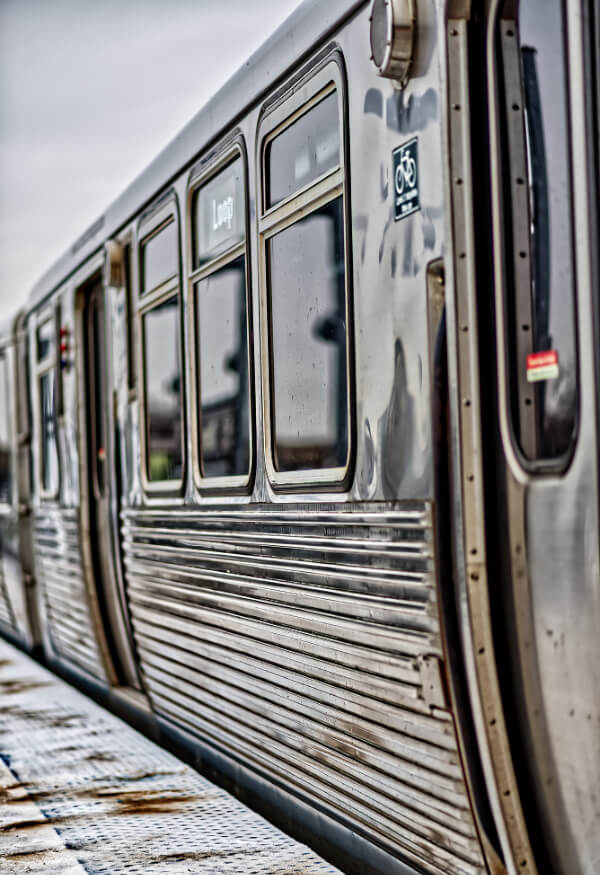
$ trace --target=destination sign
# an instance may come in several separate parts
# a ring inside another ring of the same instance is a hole
[[[245,228],[242,158],[235,160],[197,192],[195,203],[195,268],[219,256],[244,240]]]

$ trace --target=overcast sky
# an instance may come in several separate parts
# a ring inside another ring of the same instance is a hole
[[[0,319],[19,306],[44,271],[77,238],[297,5],[300,0],[0,0]]]

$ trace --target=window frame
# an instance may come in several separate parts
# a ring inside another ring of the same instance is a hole
[[[354,379],[354,342],[352,296],[352,274],[350,210],[350,187],[348,175],[348,144],[346,132],[347,106],[346,84],[340,55],[337,51],[292,85],[285,97],[262,117],[258,130],[257,175],[262,184],[257,214],[260,266],[261,356],[263,379],[264,454],[268,480],[275,491],[309,491],[313,490],[342,491],[348,488],[352,476],[355,452]],[[267,250],[269,239],[341,196],[343,211],[346,326],[346,419],[348,442],[345,464],[340,467],[278,471],[275,464],[273,441],[273,425],[274,403],[272,355],[272,328]],[[332,92],[337,94],[340,153],[339,165],[306,184],[273,206],[267,208],[267,167],[266,154],[269,143]]]
[[[34,325],[34,363],[35,399],[38,427],[36,476],[38,482],[40,499],[48,501],[55,500],[59,497],[61,482],[61,470],[58,434],[58,389],[60,361],[59,350],[59,333],[57,329],[57,322],[58,314],[55,306],[44,309],[37,314]],[[56,487],[52,489],[46,489],[44,484],[43,455],[43,418],[41,384],[43,378],[54,371],[54,441],[56,450],[57,470]],[[51,324],[53,332],[53,345],[51,353],[39,359],[38,344],[38,332],[47,323]]]
[[[248,163],[245,142],[241,134],[236,134],[233,140],[229,139],[216,154],[212,153],[209,160],[202,163],[190,172],[187,188],[187,215],[188,255],[187,278],[188,322],[188,341],[190,352],[190,383],[189,387],[192,415],[191,431],[192,441],[192,468],[194,484],[201,493],[213,494],[226,492],[231,494],[250,493],[254,479],[256,456],[256,428],[254,382],[254,358],[250,247],[250,223],[248,189]],[[246,322],[248,361],[249,453],[249,469],[246,475],[205,476],[202,472],[201,461],[201,435],[200,352],[197,326],[196,285],[219,271],[240,257],[244,257],[245,268]],[[194,264],[196,228],[194,201],[197,193],[237,159],[241,160],[243,176],[244,239],[197,268]]]
[[[186,478],[187,447],[185,367],[183,315],[183,302],[181,278],[181,244],[179,211],[176,194],[172,192],[140,218],[137,228],[136,240],[138,293],[134,313],[135,325],[137,364],[137,384],[139,388],[139,404],[140,474],[143,492],[150,497],[176,497],[182,495]],[[179,357],[181,396],[181,452],[182,456],[181,477],[170,480],[150,480],[148,473],[149,424],[147,414],[146,342],[144,328],[144,316],[172,298],[176,298],[178,305]],[[171,222],[175,222],[177,245],[177,271],[157,286],[142,293],[143,269],[142,249],[145,243]]]

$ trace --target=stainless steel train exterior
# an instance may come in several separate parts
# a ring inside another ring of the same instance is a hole
[[[600,868],[600,616],[598,428],[598,3],[552,0],[306,1],[37,284],[26,307],[0,334],[1,488],[0,628],[10,637],[97,692],[134,710],[247,798],[351,871],[390,873],[594,873]]]

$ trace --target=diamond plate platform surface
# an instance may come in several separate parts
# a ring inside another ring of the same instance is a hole
[[[340,872],[307,848],[287,836],[209,781],[0,639],[0,872],[5,873],[95,873],[170,873],[210,873],[228,875],[306,875]]]

